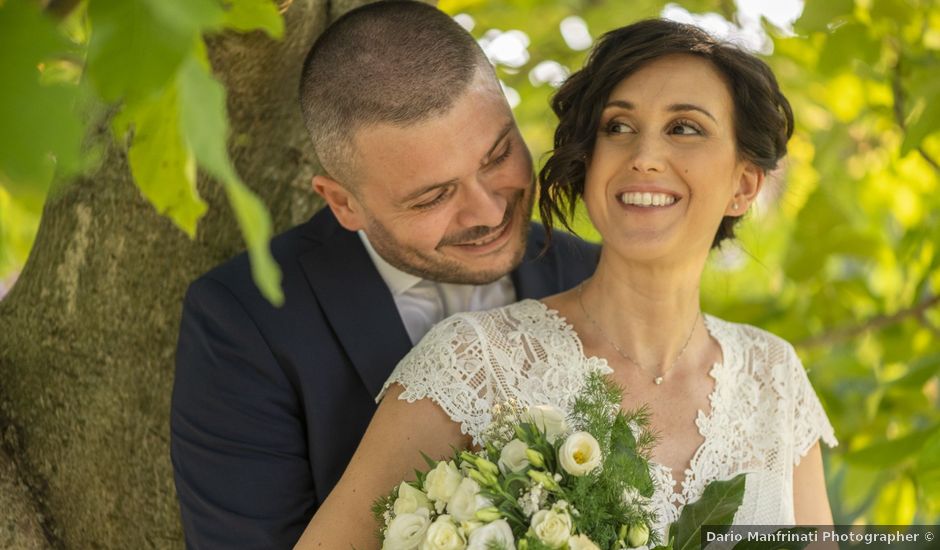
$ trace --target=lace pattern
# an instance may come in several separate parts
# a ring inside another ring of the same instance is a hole
[[[653,463],[652,472],[656,488],[652,503],[659,513],[658,530],[676,519],[686,503],[696,500],[710,481],[728,479],[739,473],[748,474],[743,504],[734,518],[737,524],[793,524],[792,469],[820,438],[832,447],[837,444],[832,428],[791,344],[755,327],[731,323],[705,315],[706,328],[722,348],[723,360],[709,371],[715,382],[708,415],[700,410],[695,423],[704,441],[694,454],[681,484],[677,483],[670,468]],[[571,326],[555,312],[536,300],[525,300],[496,310],[458,314],[435,326],[396,367],[377,399],[395,382],[405,387],[399,398],[411,402],[430,397],[478,444],[491,419],[492,406],[512,399],[524,407],[547,403],[569,411],[589,372],[612,373],[605,359],[585,356],[581,342]]]

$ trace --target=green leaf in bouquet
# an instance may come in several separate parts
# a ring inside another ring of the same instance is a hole
[[[430,469],[433,469],[437,467],[438,461],[435,460],[431,458],[422,451],[418,451]]]
[[[615,471],[637,489],[641,495],[648,498],[652,496],[654,489],[653,482],[649,472],[649,462],[637,451],[637,441],[630,428],[627,419],[619,413],[613,424],[611,436],[610,454],[604,467]]]
[[[690,550],[699,548],[702,527],[706,525],[730,525],[737,510],[742,502],[745,488],[745,474],[740,474],[729,480],[712,482],[705,489],[701,498],[695,502],[685,506],[679,518],[670,528],[670,535],[676,537],[671,541],[674,550]]]
[[[808,546],[811,541],[790,540],[772,541],[744,540],[734,545],[733,550],[800,550]],[[815,531],[815,529],[810,527],[798,527],[780,529],[775,531],[775,535],[780,535],[785,533],[807,535]]]

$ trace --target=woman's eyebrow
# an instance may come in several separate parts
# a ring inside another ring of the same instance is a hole
[[[706,109],[697,105],[689,103],[670,104],[666,109],[670,112],[674,112],[697,111],[702,113],[710,118],[717,123],[717,119]],[[619,107],[628,110],[635,110],[636,106],[632,102],[623,100],[611,100],[605,105],[605,109],[612,107]]]

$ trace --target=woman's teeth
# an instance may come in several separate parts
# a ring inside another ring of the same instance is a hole
[[[671,195],[660,193],[637,192],[631,193],[623,193],[620,197],[621,202],[628,205],[649,207],[650,206],[667,206],[675,203],[677,199]]]

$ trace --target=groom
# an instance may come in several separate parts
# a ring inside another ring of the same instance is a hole
[[[491,66],[471,36],[445,14],[420,2],[382,2],[354,10],[335,22],[315,43],[304,66],[300,92],[304,117],[325,174],[315,177],[312,185],[329,206],[301,225],[275,237],[270,247],[283,272],[284,306],[273,308],[253,286],[248,258],[242,254],[192,283],[184,302],[171,415],[171,451],[185,534],[189,548],[288,548],[296,542],[313,513],[339,479],[377,406],[374,400],[395,365],[434,323],[455,312],[496,307],[521,299],[546,296],[574,286],[595,269],[597,248],[559,234],[546,254],[540,256],[546,238],[541,226],[529,223],[534,193],[531,160]]]

